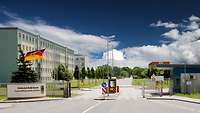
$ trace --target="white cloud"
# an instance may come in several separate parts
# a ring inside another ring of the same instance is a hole
[[[161,35],[167,37],[168,38],[175,39],[173,40],[178,40],[179,38],[179,31],[176,29],[174,29],[170,30],[170,31],[163,34]]]
[[[188,21],[187,25],[183,25],[187,30],[184,29],[172,28],[167,32],[163,33],[164,34],[160,35],[170,39],[174,39],[167,44],[157,45],[147,45],[136,47],[131,47],[125,48],[122,50],[124,54],[125,58],[123,61],[115,61],[114,64],[118,66],[130,66],[128,67],[138,66],[147,67],[149,62],[154,61],[169,61],[173,63],[180,63],[199,64],[200,62],[200,39],[199,41],[200,35],[200,28],[197,26],[199,25],[196,21],[194,24],[194,20],[197,21],[197,17],[191,17],[194,19],[190,19],[193,21]],[[193,28],[189,30],[187,28],[191,27],[192,24]],[[101,59],[101,63],[106,62]],[[159,24],[158,26],[161,26],[161,22]]]
[[[125,49],[125,55],[129,61],[133,61],[134,60],[138,62],[146,62],[146,67],[148,63],[152,61],[164,61],[168,60],[172,62],[173,63],[193,63],[195,64],[200,63],[200,54],[199,56],[200,50],[200,39],[199,41],[200,35],[200,31],[199,27],[194,28],[196,29],[190,29],[189,31],[174,29],[169,30],[171,31],[166,32],[161,35],[162,36],[172,39],[174,40],[169,43],[170,44],[154,45],[150,45],[138,47],[130,47]],[[143,64],[136,64],[139,65],[143,66]],[[188,27],[192,24],[189,25],[185,27]],[[196,23],[196,24],[200,25],[197,23]]]
[[[189,20],[192,21],[200,21],[200,18],[194,15],[193,15],[189,17]]]
[[[178,27],[178,24],[176,24],[172,22],[163,22],[159,20],[159,21],[156,22],[158,23],[152,23],[151,26],[154,27],[161,27],[170,28],[174,28]]]
[[[106,58],[112,59],[112,55],[113,57],[113,59],[117,61],[121,61],[124,60],[124,56],[122,51],[114,49],[113,48],[113,52],[112,50],[107,52],[105,52],[103,53],[103,57],[101,58],[106,59],[108,59]]]
[[[199,25],[196,21],[192,21],[187,27],[188,30],[194,30],[199,29]]]
[[[19,17],[15,14],[10,13],[6,11],[3,11],[4,14],[11,18],[11,20],[10,20],[5,23],[0,23],[0,26],[3,27],[18,27],[31,32],[36,33],[37,33],[43,37],[61,44],[68,47],[72,48],[79,51],[79,52],[83,54],[90,55],[93,53],[95,53],[102,52],[106,50],[106,40],[99,36],[90,34],[85,34],[79,33],[67,28],[62,28],[60,27],[47,24],[48,23],[43,20],[38,20],[32,21],[23,19]],[[117,46],[119,42],[115,41],[113,41],[112,44],[115,48]]]
[[[124,48],[120,50],[114,49],[114,65],[122,67],[123,66],[130,66],[128,67],[138,66],[147,67],[149,62],[154,61],[164,60],[168,60],[174,63],[200,63],[200,39],[199,41],[200,35],[200,30],[198,21],[200,20],[199,17],[192,15],[187,22],[187,25],[184,25],[184,29],[177,28],[183,26],[182,24],[177,24],[170,22],[165,22],[159,21],[155,24],[154,22],[151,26],[158,27],[164,27],[171,30],[160,35],[166,38],[173,39],[173,40],[166,44],[158,45],[147,45],[136,47],[130,47]],[[103,53],[102,58],[100,59],[90,59],[91,63],[90,66],[95,66],[102,65],[107,63],[106,57],[109,52],[109,59],[112,55],[112,51],[106,52],[106,40],[100,36],[89,34],[85,34],[79,33],[67,28],[62,28],[57,26],[49,25],[46,21],[39,19],[34,20],[36,21],[25,20],[21,18],[14,14],[8,12],[4,12],[8,17],[13,18],[5,23],[0,23],[0,26],[12,26],[21,28],[32,32],[36,32],[49,39],[50,40],[55,41],[62,44],[79,51],[84,54],[88,55],[92,55],[92,53],[98,54]],[[111,44],[115,46],[114,47],[118,46],[119,42],[115,41]],[[110,64],[111,66],[111,59]]]

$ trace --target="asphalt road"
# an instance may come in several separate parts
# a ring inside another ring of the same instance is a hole
[[[109,97],[105,97],[109,100],[98,100],[102,98],[102,97],[100,89],[85,90],[80,92],[84,94],[83,95],[68,99],[53,101],[36,102],[22,103],[16,103],[10,104],[10,107],[5,108],[1,109],[0,107],[0,113],[200,113],[200,109],[199,104],[195,104],[183,102],[173,101],[150,100],[148,100],[141,98],[141,91],[137,89],[132,88],[131,85],[131,80],[129,79],[125,79],[123,80],[119,80],[118,82],[121,87],[120,88],[120,94],[118,95],[110,95]]]

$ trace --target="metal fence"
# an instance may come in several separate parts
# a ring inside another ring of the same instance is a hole
[[[7,96],[7,84],[5,83],[0,83],[0,96]]]
[[[71,93],[70,94],[67,90],[70,90],[70,93],[71,91],[71,90],[70,86],[71,87],[69,82],[49,82],[47,83],[46,84],[46,95],[52,97],[65,97],[66,95],[71,96]]]
[[[142,96],[144,97],[159,96],[165,95],[169,95],[170,84],[170,80],[168,79],[163,80],[165,81],[155,81],[151,79],[143,79],[141,87],[142,89]]]

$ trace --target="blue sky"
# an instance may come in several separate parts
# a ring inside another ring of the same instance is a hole
[[[143,49],[149,48],[149,46],[152,51],[151,46],[157,48],[162,48],[163,42],[168,42],[163,44],[169,47],[169,44],[174,43],[174,38],[169,38],[170,36],[162,35],[175,29],[179,31],[184,30],[192,21],[189,22],[188,19],[192,16],[196,17],[200,16],[199,0],[193,0],[188,1],[180,0],[137,0],[139,1],[133,0],[76,0],[45,0],[40,1],[38,0],[1,0],[0,3],[1,12],[0,15],[0,23],[4,26],[22,25],[22,23],[29,24],[45,25],[46,27],[51,26],[58,28],[62,31],[62,29],[72,32],[79,36],[81,34],[80,40],[82,40],[81,36],[82,37],[86,37],[90,40],[90,36],[97,38],[100,43],[102,41],[100,36],[103,35],[107,36],[114,35],[116,41],[115,45],[116,51],[124,52],[121,59],[122,60],[119,64],[116,60],[116,64],[123,66],[136,66],[141,64],[142,66],[146,65],[149,61],[158,60],[170,60],[176,63],[189,62],[188,58],[180,58],[181,55],[177,55],[176,59],[174,58],[159,56],[158,57],[152,53],[148,53],[154,57],[150,58],[146,58]],[[92,44],[90,49],[89,47],[84,53],[89,55],[92,62],[97,63],[103,61],[102,59],[106,56],[105,48],[102,47],[91,50],[93,46]],[[179,26],[186,25],[186,27],[166,27],[169,23]],[[72,48],[78,49],[81,52],[80,47],[76,47],[72,46]],[[198,63],[200,61],[194,61],[194,63]],[[139,62],[134,62],[134,61],[142,60]],[[131,54],[134,50],[136,53]],[[127,63],[131,60],[131,64]],[[119,54],[116,52],[116,56]],[[97,61],[97,60],[101,59],[101,61]],[[75,42],[80,39],[75,40]],[[171,49],[168,51],[172,51]],[[83,35],[86,34],[87,36]],[[135,57],[136,59],[132,58]]]

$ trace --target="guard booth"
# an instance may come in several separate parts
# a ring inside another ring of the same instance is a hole
[[[117,79],[115,78],[110,78],[112,79],[108,79],[108,87],[109,93],[112,93],[110,94],[115,93],[119,93],[119,86],[117,86]]]

